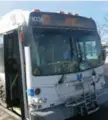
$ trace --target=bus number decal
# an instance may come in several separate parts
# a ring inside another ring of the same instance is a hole
[[[31,17],[31,20],[34,22],[38,22],[42,23],[43,22],[43,18],[38,16],[33,16],[35,17]]]

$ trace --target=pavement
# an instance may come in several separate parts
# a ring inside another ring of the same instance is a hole
[[[21,118],[15,114],[5,108],[1,106],[0,107],[0,120],[21,120]]]
[[[79,116],[69,119],[70,120],[79,120],[83,118],[83,120],[108,120],[108,106],[104,105],[103,104],[100,108],[100,110],[95,113],[91,114],[92,115],[81,117],[77,117]]]
[[[0,120],[17,120],[11,116],[4,111],[0,109]]]

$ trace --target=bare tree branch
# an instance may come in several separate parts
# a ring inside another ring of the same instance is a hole
[[[98,32],[98,33],[103,41],[106,31],[105,27],[104,26],[106,25],[101,25],[97,24]]]
[[[101,25],[99,23],[97,26],[99,35],[100,35],[102,40],[105,40],[105,38],[108,33],[108,14],[106,14],[106,16],[104,18],[105,23]]]

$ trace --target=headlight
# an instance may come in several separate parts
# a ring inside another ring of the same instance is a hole
[[[29,100],[29,105],[41,105],[47,102],[47,99],[45,97],[44,99],[40,98],[32,98],[30,99]]]
[[[34,105],[35,104],[35,100],[31,98],[29,98],[28,103],[30,105]]]
[[[42,99],[38,99],[38,102],[36,103],[41,104],[43,103],[43,100]]]

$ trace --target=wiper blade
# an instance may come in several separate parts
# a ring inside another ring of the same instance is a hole
[[[83,60],[82,52],[80,51],[82,51],[81,48],[80,43],[78,42],[79,54],[80,55],[79,60],[80,64]]]
[[[63,74],[58,82],[58,84],[62,84],[64,82],[64,78],[65,74]]]

